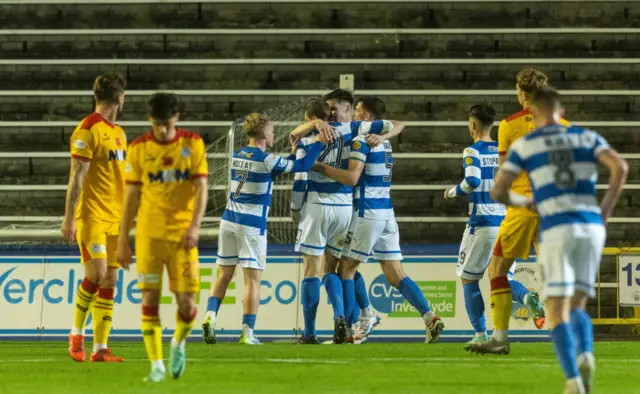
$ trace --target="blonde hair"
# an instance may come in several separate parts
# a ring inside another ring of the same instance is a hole
[[[542,72],[534,68],[521,70],[516,77],[516,81],[517,87],[521,90],[527,95],[531,95],[537,91],[544,88],[548,86],[549,81],[547,76]]]
[[[266,126],[272,121],[266,114],[262,113],[252,113],[245,117],[243,126],[243,130],[247,133],[248,136],[255,138],[259,136],[265,126]]]

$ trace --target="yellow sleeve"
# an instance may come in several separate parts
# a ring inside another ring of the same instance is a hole
[[[142,184],[142,171],[139,159],[140,156],[138,152],[139,151],[140,143],[129,148],[127,154],[127,158],[125,166],[125,179],[127,184]]]
[[[506,120],[502,120],[499,126],[498,135],[498,148],[499,156],[504,156],[508,153],[511,142],[512,135],[510,126]]]
[[[191,178],[204,177],[208,177],[208,165],[204,143],[202,139],[193,139],[193,145],[191,174]]]
[[[92,159],[97,148],[97,139],[92,131],[81,128],[77,128],[72,135],[70,141],[70,148],[71,156],[78,159],[88,161]]]

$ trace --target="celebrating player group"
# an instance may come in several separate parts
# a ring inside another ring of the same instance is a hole
[[[510,354],[508,329],[513,299],[526,306],[537,328],[548,327],[565,378],[565,393],[590,393],[595,366],[591,320],[584,307],[592,295],[606,235],[605,227],[626,181],[627,164],[598,133],[566,122],[558,92],[549,86],[547,77],[536,69],[525,69],[516,76],[517,96],[523,110],[500,122],[497,143],[489,136],[497,114],[489,104],[476,104],[469,111],[469,133],[473,142],[462,154],[465,178],[456,186],[444,191],[444,200],[469,196],[469,221],[462,237],[457,269],[463,285],[465,305],[475,335],[463,348],[471,352],[485,354]],[[216,319],[237,266],[242,268],[244,282],[241,344],[262,345],[255,334],[261,278],[267,259],[267,224],[275,175],[295,172],[291,202],[292,217],[297,227],[295,250],[303,255],[304,275],[300,290],[305,329],[297,343],[308,345],[321,343],[316,335],[316,316],[323,285],[333,309],[334,344],[365,343],[381,319],[370,305],[366,285],[357,268],[374,256],[388,282],[417,310],[425,325],[426,343],[437,343],[446,323],[432,312],[420,288],[403,270],[399,230],[390,196],[393,168],[391,140],[403,131],[404,123],[385,119],[385,103],[375,96],[355,99],[350,92],[339,89],[306,104],[303,124],[291,131],[292,153],[286,158],[266,151],[274,146],[274,122],[262,113],[250,114],[242,125],[249,142],[231,157],[230,195],[220,225],[217,256],[218,276],[210,292],[202,325],[204,343],[216,344]],[[208,171],[204,143],[197,134],[178,128],[179,104],[174,94],[158,93],[149,99],[148,114],[151,130],[127,145],[125,133],[115,122],[123,107],[125,84],[121,76],[111,73],[99,76],[94,83],[95,112],[81,121],[71,137],[71,168],[62,232],[68,242],[77,242],[86,274],[77,292],[73,324],[69,338],[69,355],[76,361],[85,361],[84,329],[89,309],[93,313],[94,341],[91,362],[122,362],[107,346],[113,311],[114,290],[118,268],[129,269],[133,261],[128,237],[136,219],[135,249],[138,283],[142,293],[142,334],[152,369],[146,380],[156,382],[166,379],[159,308],[164,266],[177,304],[176,328],[170,345],[169,370],[174,379],[183,375],[186,364],[185,345],[196,317],[199,230],[206,209]],[[527,258],[533,245],[544,276],[543,298],[512,278],[516,258]],[[489,337],[485,321],[485,304],[479,283],[488,267],[494,332]],[[610,185],[601,203],[597,201],[595,189],[598,162],[610,170]]]

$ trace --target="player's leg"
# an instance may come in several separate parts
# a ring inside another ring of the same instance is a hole
[[[338,263],[342,257],[343,249],[346,243],[354,209],[350,206],[329,206],[325,208],[326,237],[325,266],[325,273],[332,272],[337,269]],[[338,315],[334,322],[334,333],[333,342],[339,344],[344,343],[347,338],[353,337],[352,326],[346,323],[345,315],[343,282],[336,276],[332,296],[335,300],[338,310],[335,314]],[[357,308],[351,308],[352,311]]]
[[[510,278],[509,283],[512,293],[512,300],[520,303],[527,307],[530,316],[536,328],[540,329],[544,328],[545,320],[545,314],[543,305],[540,299],[540,295],[536,292],[531,291],[525,287],[522,283]]]
[[[357,305],[355,288],[354,277],[357,271],[360,261],[346,256],[343,256],[340,262],[340,275],[342,283],[345,311],[349,311],[346,317],[346,326],[348,329],[346,332],[346,338],[343,338],[343,342],[337,342],[334,335],[334,343],[350,343],[354,343],[354,334],[351,328],[355,322],[353,310],[358,309]]]
[[[115,288],[120,268],[117,259],[116,251],[117,247],[117,228],[118,224],[113,224],[107,232],[106,238],[107,256],[107,262],[108,266],[106,274],[100,284],[97,298],[92,307],[92,311],[94,327],[94,337],[93,352],[91,356],[91,361],[106,362],[120,362],[124,361],[122,358],[114,356],[108,346],[108,339],[111,329],[113,316]]]
[[[203,341],[208,344],[214,344],[217,342],[216,335],[216,321],[220,307],[225,297],[228,287],[234,276],[237,263],[233,263],[229,258],[224,260],[217,260],[218,267],[216,280],[210,292],[207,304],[207,309],[205,317],[202,324],[203,334]]]
[[[217,314],[224,298],[229,284],[233,278],[235,272],[235,268],[238,263],[238,249],[236,239],[236,234],[225,230],[220,230],[218,238],[218,249],[216,262],[218,266],[216,281],[210,290],[205,318],[202,324],[204,342],[208,344],[216,344],[216,335],[215,330]]]
[[[167,243],[167,249],[171,252],[167,258],[167,269],[170,282],[170,290],[175,294],[177,303],[176,326],[170,346],[169,368],[174,380],[182,376],[186,366],[186,341],[193,327],[197,312],[195,300],[195,295],[199,290],[199,259],[197,247],[186,250],[180,243]]]
[[[324,257],[323,272],[323,283],[327,292],[328,298],[334,310],[334,327],[333,344],[343,344],[349,335],[347,319],[345,314],[346,308],[344,297],[344,292],[346,291],[343,287],[343,282],[340,275],[336,272],[340,262],[340,266],[344,263],[330,251],[326,249]],[[352,304],[349,310],[354,310],[354,305]]]
[[[68,351],[73,360],[80,362],[85,361],[86,357],[84,344],[85,330],[85,325],[88,313],[97,296],[99,285],[103,280],[106,275],[107,269],[107,261],[106,236],[99,226],[78,219],[76,235],[81,257],[81,263],[84,265],[85,275],[76,293],[76,301],[74,311],[74,319],[69,338],[69,346]]]
[[[151,371],[145,380],[152,382],[164,381],[166,372],[163,360],[162,341],[162,327],[159,314],[159,307],[162,285],[163,260],[167,253],[164,243],[136,235],[135,247],[136,255],[136,265],[138,277],[138,285],[142,293],[142,318],[141,326],[146,352],[151,364]]]
[[[577,363],[574,334],[570,322],[570,316],[571,298],[574,294],[576,279],[574,268],[571,262],[576,244],[572,237],[551,237],[555,234],[547,234],[551,236],[541,243],[539,253],[544,272],[544,283],[545,305],[551,338],[554,344],[556,356],[565,375],[565,393],[583,393],[584,390]]]
[[[486,331],[486,325],[484,313],[485,307],[483,296],[480,289],[479,282],[482,278],[491,258],[491,251],[495,237],[488,236],[484,237],[479,236],[480,229],[471,229],[468,225],[463,235],[459,251],[458,262],[456,269],[457,275],[461,278],[465,303],[465,308],[470,321],[475,333],[474,338],[463,346],[467,351],[472,344],[486,341],[488,339]]]
[[[571,301],[570,321],[576,341],[578,368],[587,393],[589,393],[593,385],[593,376],[595,372],[595,360],[593,350],[593,329],[591,319],[586,310],[588,298],[595,296],[595,284],[605,241],[605,230],[600,227],[594,227],[591,232],[591,237],[580,239],[579,245],[576,249],[574,258],[572,261],[576,278],[576,290]]]
[[[321,282],[320,277],[322,270],[322,258],[326,244],[326,235],[327,229],[326,222],[324,217],[325,211],[323,206],[316,204],[305,204],[301,213],[301,219],[297,236],[295,250],[302,254],[304,270],[304,278],[301,284],[301,301],[303,310],[304,322],[304,332],[298,343],[301,344],[319,344],[316,334],[315,326],[318,304],[319,306]]]
[[[257,317],[257,313],[260,301],[260,283],[263,270],[248,266],[243,266],[244,280],[243,310],[242,325],[242,333],[240,339],[240,343],[250,345],[260,345],[262,344],[254,334],[254,331]]]
[[[513,299],[508,278],[508,273],[516,258],[526,259],[529,255],[531,246],[536,238],[539,220],[537,216],[527,215],[520,211],[513,211],[509,210],[500,228],[489,267],[491,290],[492,317],[494,328],[494,332],[490,341],[484,345],[489,352],[504,354],[509,352],[508,343],[508,331],[512,308]]]
[[[92,362],[122,362],[124,359],[113,354],[107,344],[109,335],[111,330],[113,314],[115,286],[116,285],[119,268],[113,267],[110,263],[105,276],[101,282],[97,297],[92,306],[92,310],[94,330],[94,338],[93,351],[90,358]]]
[[[265,235],[249,235],[237,234],[237,240],[239,261],[243,269],[244,283],[242,333],[240,339],[240,343],[250,345],[261,345],[261,343],[255,335],[254,332],[258,309],[260,302],[260,286],[262,274],[265,268],[267,253],[267,240]]]
[[[419,286],[409,277],[405,273],[400,260],[380,260],[382,270],[389,283],[398,290],[409,303],[412,306],[417,310],[424,321],[426,329],[426,338],[425,343],[438,343],[440,335],[444,328],[444,322],[432,312]]]

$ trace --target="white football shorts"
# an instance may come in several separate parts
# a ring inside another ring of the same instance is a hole
[[[539,261],[542,267],[542,274],[544,281],[544,297],[555,297],[572,296],[576,290],[582,291],[591,297],[595,296],[595,284],[606,238],[606,231],[604,226],[596,224],[572,224],[557,226],[545,231],[541,235],[541,241],[539,247]]]
[[[472,234],[471,227],[467,224],[462,240],[459,251],[458,262],[456,269],[457,275],[462,278],[468,280],[477,280],[481,279],[490,263],[493,249],[498,233],[500,227],[476,227]],[[512,276],[515,269],[515,262],[509,275]]]
[[[335,257],[339,259],[342,255],[342,250],[344,246],[353,210],[352,206],[333,206],[310,203],[306,203],[302,209],[299,227],[296,240],[295,250],[303,254],[315,256],[320,256],[324,254],[325,248]]]
[[[266,235],[249,235],[220,229],[218,239],[217,264],[224,266],[239,265],[243,268],[249,268],[264,271],[266,266],[267,250],[267,239]]]
[[[403,258],[400,246],[399,227],[394,217],[387,220],[377,220],[354,216],[347,237],[347,242],[343,251],[344,256],[366,263],[372,254],[378,261],[401,261]]]

